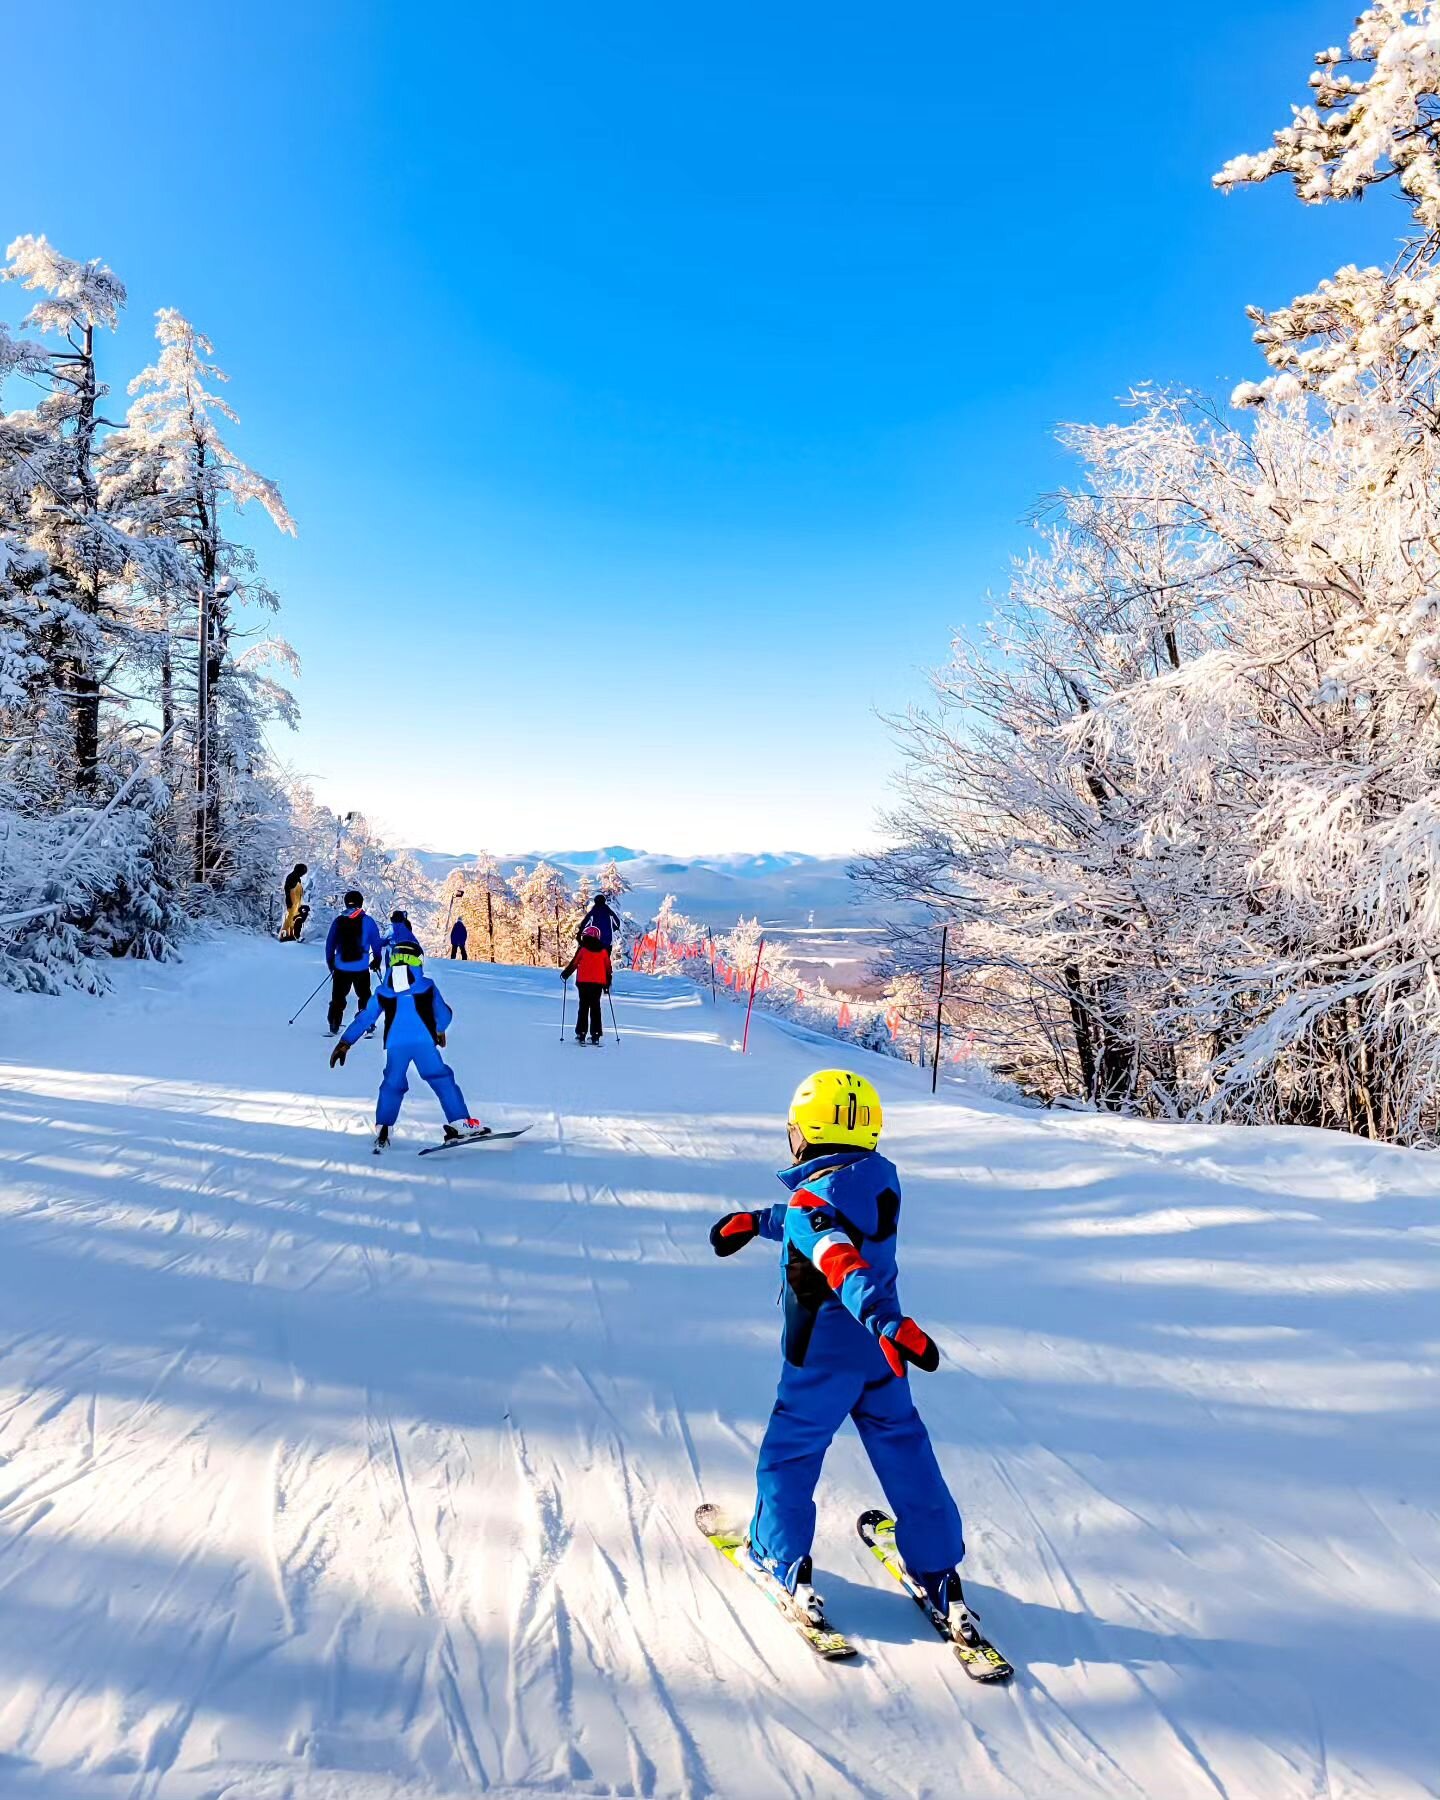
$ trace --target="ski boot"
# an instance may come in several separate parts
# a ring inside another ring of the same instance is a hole
[[[747,1539],[745,1553],[755,1567],[765,1572],[788,1596],[788,1603],[782,1607],[800,1624],[823,1630],[829,1629],[825,1616],[823,1598],[814,1590],[812,1559],[806,1555],[789,1570],[782,1570],[772,1560],[759,1556]],[[786,1577],[794,1573],[793,1585]]]
[[[590,1035],[589,1042],[592,1046],[597,1046],[601,1044],[602,1040],[600,1033]]]
[[[444,1127],[444,1141],[448,1143],[456,1143],[490,1136],[491,1128],[472,1118],[447,1122]]]
[[[372,1154],[379,1156],[390,1146],[390,1127],[382,1125],[377,1128],[372,1148]]]
[[[952,1640],[957,1644],[976,1646],[983,1640],[977,1615],[971,1611],[966,1602],[959,1573],[952,1569],[935,1574],[915,1577],[936,1617],[937,1626],[943,1621]]]

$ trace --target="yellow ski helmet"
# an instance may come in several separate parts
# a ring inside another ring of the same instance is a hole
[[[826,1069],[807,1076],[794,1091],[787,1118],[793,1150],[798,1156],[797,1136],[809,1145],[844,1146],[870,1150],[876,1147],[883,1123],[883,1111],[877,1091],[867,1079],[849,1071]]]

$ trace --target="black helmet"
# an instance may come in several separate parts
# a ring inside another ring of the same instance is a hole
[[[348,907],[359,907],[363,905],[363,896],[359,890],[351,889],[344,895],[344,904]]]

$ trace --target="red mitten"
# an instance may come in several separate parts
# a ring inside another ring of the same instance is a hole
[[[906,1364],[912,1364],[924,1372],[933,1372],[939,1366],[939,1350],[934,1341],[908,1316],[884,1327],[879,1338],[880,1346],[894,1374],[903,1377],[907,1373]]]
[[[755,1214],[748,1212],[732,1212],[719,1219],[710,1230],[710,1242],[717,1256],[728,1256],[745,1247],[759,1232],[759,1223]]]

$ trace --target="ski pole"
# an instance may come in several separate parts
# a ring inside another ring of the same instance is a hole
[[[565,1028],[568,984],[562,979],[561,1011],[559,1039],[563,1043],[565,1036]]]
[[[292,1026],[311,1001],[317,996],[331,978],[328,971],[295,1014],[286,1023]]]
[[[613,996],[607,987],[606,996],[609,1002],[612,1020],[612,1033],[614,1041],[618,1047],[619,1039],[618,1026],[616,1022]]]

